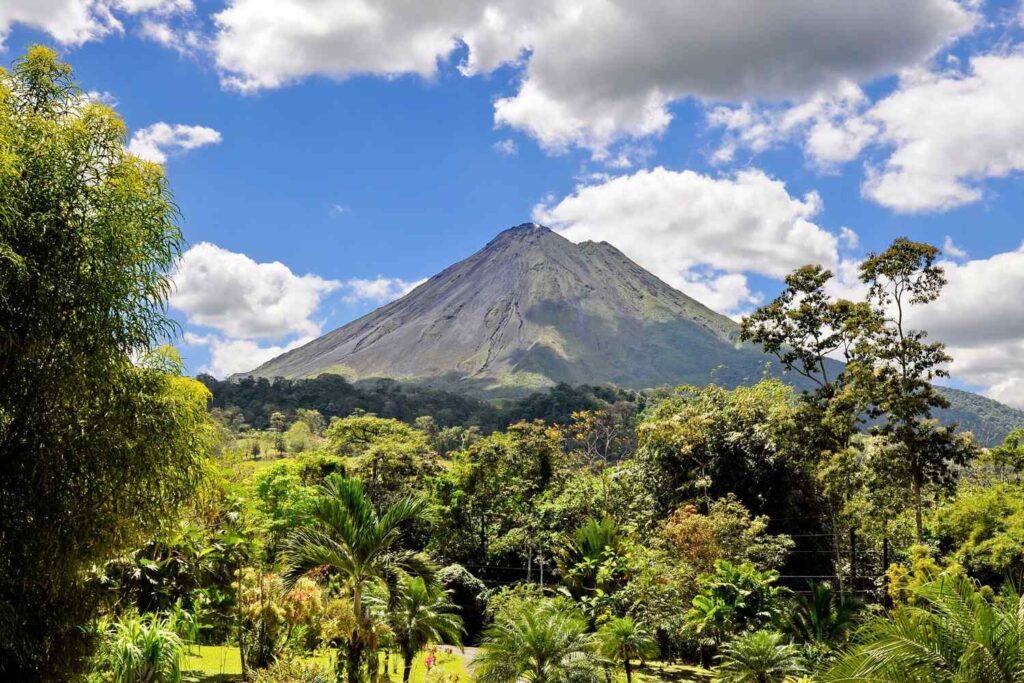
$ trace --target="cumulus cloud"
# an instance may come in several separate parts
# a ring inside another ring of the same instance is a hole
[[[738,149],[747,149],[756,154],[797,137],[803,137],[804,151],[812,164],[822,170],[832,170],[838,165],[856,158],[866,146],[874,140],[878,133],[877,124],[862,117],[863,112],[870,103],[862,89],[854,83],[845,80],[830,90],[818,92],[798,104],[786,106],[755,106],[748,102],[737,106],[721,105],[713,107],[708,111],[707,118],[710,127],[724,129],[723,141],[712,157],[712,161],[720,163],[732,161]]]
[[[975,56],[967,73],[915,74],[904,82],[897,91],[876,104],[867,115],[881,125],[880,143],[892,146],[892,153],[879,168],[872,170],[863,188],[865,196],[885,206],[905,213],[943,210],[978,201],[983,195],[981,179],[1003,177],[1024,170],[1024,54]]]
[[[173,125],[160,122],[138,130],[131,137],[128,148],[130,152],[144,159],[157,163],[165,163],[169,155],[183,153],[204,146],[218,143],[222,140],[220,132],[209,127],[177,124]]]
[[[302,337],[286,345],[262,344],[252,340],[226,338],[215,335],[203,335],[187,332],[184,335],[184,341],[188,346],[208,348],[209,354],[209,362],[200,368],[199,372],[207,373],[219,378],[223,378],[236,373],[249,371],[281,354],[312,341],[312,337]]]
[[[170,301],[171,305],[185,314],[189,323],[211,327],[231,338],[254,339],[277,339],[288,335],[315,336],[320,332],[320,324],[313,319],[323,296],[339,288],[341,283],[310,274],[298,276],[281,262],[259,263],[244,254],[228,251],[206,241],[191,247],[181,258],[173,276],[175,288]]]
[[[374,279],[365,279],[355,278],[347,280],[344,285],[348,293],[343,298],[348,303],[362,303],[366,302],[378,304],[383,304],[402,297],[427,280],[423,279],[414,281],[406,281],[402,279],[379,276]]]
[[[859,82],[915,64],[972,27],[978,19],[970,5],[952,0],[860,0],[855,3],[832,3],[815,0],[722,0],[402,0],[368,3],[363,0],[231,0],[216,17],[215,55],[226,84],[244,90],[277,87],[316,73],[340,79],[360,74],[432,76],[461,44],[467,48],[461,70],[468,75],[487,73],[505,64],[525,65],[517,92],[495,100],[495,123],[523,129],[553,151],[577,144],[601,153],[616,139],[657,135],[670,123],[669,103],[688,96],[728,100],[791,97],[829,88],[844,80]]]
[[[0,5],[0,48],[13,25],[20,24],[45,32],[54,40],[67,46],[76,46],[92,40],[100,39],[113,32],[123,32],[123,26],[118,15],[135,15],[149,13],[168,15],[192,10],[193,6],[191,0],[4,0]]]
[[[951,237],[947,235],[944,239],[942,250],[943,254],[954,260],[966,260],[969,256],[968,252],[955,244]]]
[[[801,138],[806,156],[812,164],[826,170],[858,158],[867,147],[874,146],[882,157],[881,162],[868,165],[862,192],[869,200],[903,213],[942,211],[978,201],[984,196],[983,179],[1000,178],[1024,171],[1024,53],[1019,50],[1013,53],[983,55],[972,57],[967,71],[906,70],[894,92],[872,104],[857,86],[849,82],[832,92],[820,93],[797,105],[776,107],[742,105],[712,107],[707,116],[709,124],[724,131],[722,144],[713,155],[714,162],[731,162],[740,148],[757,153],[786,141]]]
[[[986,395],[1018,408],[1024,408],[1024,316],[1020,316],[1019,305],[1024,296],[1024,244],[1016,250],[962,263],[944,262],[948,284],[937,302],[914,309],[910,318],[911,324],[929,331],[930,337],[947,344],[954,359],[951,370],[955,377],[969,383],[986,387]]]
[[[758,302],[758,296],[747,287],[747,272],[777,278],[806,263],[822,263],[832,267],[839,263],[837,237],[812,222],[821,209],[821,199],[813,192],[801,198],[791,196],[783,183],[758,170],[745,170],[731,176],[715,177],[657,167],[583,186],[556,203],[552,200],[534,208],[535,221],[551,226],[573,241],[608,241],[662,279],[718,310],[732,311]]]

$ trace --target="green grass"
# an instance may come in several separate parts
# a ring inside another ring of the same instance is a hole
[[[714,679],[713,672],[698,666],[675,663],[661,662],[647,662],[645,666],[635,668],[633,675],[633,683],[653,683],[665,681],[676,683],[708,683]],[[621,668],[617,673],[616,680],[626,680]]]
[[[185,666],[189,680],[198,683],[216,683],[240,680],[241,670],[240,656],[236,646],[204,646],[200,648],[195,647],[187,658]],[[430,675],[429,680],[433,683],[444,680],[450,683],[468,683],[470,677],[463,658],[457,649],[453,649],[453,654],[448,655],[440,649],[437,655],[437,662]],[[415,662],[412,670],[410,683],[427,683],[428,679],[424,660],[426,654],[421,654]],[[400,657],[392,655],[388,668],[389,678],[397,683],[401,681],[402,673],[402,662]],[[312,658],[320,662],[326,667],[330,666],[329,656],[323,655]],[[383,667],[383,655],[381,655],[381,664]]]

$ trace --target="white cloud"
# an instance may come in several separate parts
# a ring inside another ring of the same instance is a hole
[[[513,139],[505,139],[493,144],[492,148],[499,153],[506,156],[515,156],[518,152],[518,147]]]
[[[853,230],[846,226],[842,226],[840,229],[839,239],[843,247],[849,250],[854,250],[858,248],[860,243],[858,234]]]
[[[948,281],[942,295],[936,302],[913,310],[911,323],[929,332],[930,338],[946,343],[954,360],[951,370],[955,377],[969,383],[987,387],[986,395],[1016,407],[1024,408],[1024,316],[1020,315],[1020,303],[1024,298],[1024,246],[1016,250],[959,264],[947,261],[943,263]]]
[[[91,102],[96,102],[111,107],[116,107],[119,102],[117,97],[108,91],[102,91],[90,90],[85,93],[85,98]]]
[[[231,0],[216,17],[215,56],[226,85],[245,90],[277,87],[314,74],[343,79],[357,74],[434,76],[439,62],[448,60],[461,43],[468,49],[462,72],[468,75],[487,73],[506,63],[525,64],[518,91],[495,102],[495,122],[525,130],[552,151],[579,144],[601,154],[615,140],[661,134],[670,122],[669,103],[688,96],[733,100],[755,97],[791,97],[829,88],[844,80],[859,82],[915,64],[972,27],[978,19],[973,10],[954,0],[860,0],[852,4],[812,0],[718,0],[397,0],[371,3],[366,0]]]
[[[880,143],[893,146],[893,151],[881,167],[871,172],[863,188],[865,196],[885,206],[904,212],[939,211],[978,201],[984,194],[979,182],[986,178],[1004,177],[1024,170],[1024,53],[985,55],[971,58],[969,73],[916,74],[904,82],[896,92],[879,102],[867,114],[881,125]]]
[[[189,323],[211,327],[232,338],[257,339],[281,338],[288,335],[315,336],[320,332],[320,324],[313,319],[323,296],[339,288],[341,283],[314,275],[297,276],[281,262],[258,263],[246,255],[229,251],[204,241],[192,247],[181,258],[174,274],[175,289],[170,301],[173,307],[185,313]]]
[[[943,254],[954,260],[966,260],[969,256],[968,252],[955,244],[951,237],[947,235],[944,239],[942,250]]]
[[[208,145],[218,143],[222,140],[220,132],[208,127],[177,124],[175,125],[160,122],[136,131],[131,137],[128,148],[130,152],[146,160],[161,164],[166,162],[168,155],[184,152]]]
[[[826,170],[859,157],[866,147],[875,146],[883,157],[880,164],[869,164],[862,190],[864,196],[882,205],[904,213],[942,211],[978,201],[984,197],[983,179],[1004,177],[1024,171],[1024,54],[1019,47],[1015,53],[974,56],[967,72],[912,69],[904,72],[896,91],[872,104],[858,87],[849,82],[834,92],[819,94],[802,103],[789,107],[723,106],[713,108],[707,113],[709,125],[724,129],[723,142],[711,159],[720,163],[732,162],[738,149],[760,152],[785,141],[801,138],[809,162]]]
[[[747,149],[754,153],[759,153],[795,137],[802,137],[805,154],[818,169],[827,170],[856,158],[877,135],[878,131],[876,124],[862,117],[863,111],[870,103],[864,92],[855,83],[843,81],[829,91],[820,91],[799,104],[779,107],[764,106],[756,107],[748,102],[735,106],[722,105],[711,108],[706,115],[710,126],[724,129],[723,141],[712,157],[712,162],[723,163],[732,161],[738,149]]]
[[[191,11],[193,7],[191,0],[4,0],[0,5],[0,48],[13,25],[22,24],[46,33],[59,43],[70,46],[76,46],[92,40],[100,39],[113,32],[123,32],[123,26],[117,15],[121,13],[131,15],[148,13],[169,14]]]
[[[407,281],[397,278],[391,278],[380,276],[374,279],[365,279],[355,278],[347,280],[344,285],[348,292],[343,298],[347,303],[359,303],[366,302],[378,304],[388,303],[405,295],[427,280]]]
[[[791,196],[783,183],[757,170],[744,170],[732,176],[712,177],[689,171],[674,172],[660,167],[583,186],[557,203],[549,202],[534,207],[534,220],[554,228],[573,241],[608,241],[665,281],[719,310],[732,311],[757,302],[757,295],[748,289],[746,272],[779,278],[805,263],[822,263],[832,267],[838,263],[838,238],[811,221],[821,209],[820,199],[814,192],[799,198]]]
[[[262,345],[252,340],[224,338],[214,335],[198,335],[187,331],[184,335],[184,342],[190,346],[206,347],[209,351],[210,358],[208,363],[198,370],[202,373],[207,373],[219,378],[223,378],[236,373],[249,371],[283,353],[308,343],[313,337],[303,337],[285,345]]]
[[[194,7],[192,0],[114,0],[111,4],[115,7],[131,14],[152,13],[166,15],[193,11]]]
[[[99,38],[113,31],[121,30],[121,25],[109,10],[90,0],[5,0],[0,5],[0,46],[14,24],[22,24],[39,30],[48,34],[59,43],[72,46]]]

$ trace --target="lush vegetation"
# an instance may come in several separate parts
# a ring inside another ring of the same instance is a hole
[[[1023,602],[1013,588],[1024,573],[1024,432],[1015,431],[999,446],[983,450],[970,434],[933,418],[948,402],[931,384],[949,361],[944,346],[904,324],[906,309],[935,301],[945,284],[934,247],[902,239],[862,263],[863,302],[829,297],[830,272],[814,265],[793,272],[780,296],[745,319],[742,334],[808,380],[805,392],[770,379],[744,387],[684,387],[639,395],[605,388],[565,388],[498,406],[387,382],[356,386],[328,376],[304,382],[203,382],[184,378],[174,351],[160,346],[172,331],[163,313],[168,273],[181,246],[173,205],[161,171],[124,151],[124,127],[109,109],[86,101],[53,53],[36,47],[0,78],[0,307],[3,357],[0,361],[0,678],[23,681],[176,682],[206,674],[257,681],[459,681],[558,683],[668,678],[706,680],[1024,681],[1021,650]]]

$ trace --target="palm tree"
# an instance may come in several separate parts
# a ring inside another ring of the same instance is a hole
[[[859,645],[822,677],[826,681],[872,681],[880,683],[1018,683],[1024,679],[1024,598],[1009,589],[998,600],[987,599],[972,580],[964,576],[946,575],[916,590],[917,604],[900,608],[887,618],[879,618],[866,626]]]
[[[455,608],[444,591],[437,586],[427,584],[420,577],[411,577],[406,583],[398,601],[389,612],[388,621],[399,649],[404,659],[403,683],[408,683],[414,658],[429,644],[445,642],[460,645],[463,629],[461,617],[453,612]]]
[[[741,635],[724,646],[720,660],[719,679],[725,683],[779,683],[804,672],[800,659],[799,649],[794,645],[786,642],[782,633],[761,630]]]
[[[180,683],[182,679],[182,665],[185,652],[185,644],[175,632],[170,620],[151,614],[142,617],[132,614],[122,618],[110,628],[98,653],[98,668],[110,673],[112,683]]]
[[[586,633],[587,621],[574,609],[559,606],[549,601],[543,600],[527,606],[517,614],[495,624],[486,631],[480,654],[474,659],[476,679],[479,683],[515,683],[520,680],[529,683],[580,683],[597,680],[594,656],[592,652],[592,636]]]
[[[390,604],[398,599],[402,585],[410,575],[419,577],[428,583],[433,581],[435,568],[424,554],[399,548],[400,528],[405,523],[426,519],[426,502],[408,497],[397,502],[379,515],[365,493],[362,482],[335,474],[328,477],[311,506],[309,521],[286,541],[282,555],[287,567],[286,578],[293,581],[314,571],[338,576],[351,602],[356,624],[347,643],[347,652],[338,656],[339,668],[344,661],[349,683],[357,683],[365,654],[370,672],[376,669],[376,632],[370,592],[382,591]]]
[[[796,599],[787,619],[788,625],[794,636],[802,642],[814,644],[830,645],[844,641],[849,631],[856,624],[858,613],[864,608],[864,603],[859,599],[845,596],[836,590],[827,582],[811,583],[811,594],[805,598]]]
[[[627,683],[632,683],[632,673],[631,660],[636,659],[644,660],[655,656],[658,652],[658,644],[643,624],[637,622],[632,618],[627,616],[612,619],[601,627],[597,635],[600,654],[610,660],[623,663],[626,676]]]

